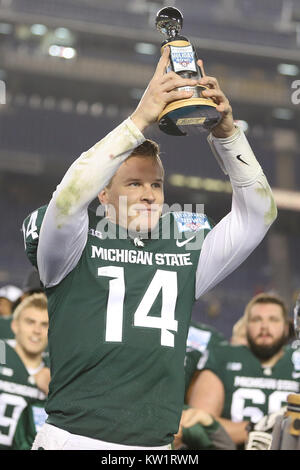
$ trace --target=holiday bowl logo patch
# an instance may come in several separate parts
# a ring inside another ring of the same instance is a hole
[[[192,46],[186,46],[182,47],[170,46],[171,50],[171,55],[175,72],[186,71],[192,71],[197,72],[194,59],[194,55],[193,51]]]
[[[177,223],[178,228],[179,232],[196,232],[201,230],[206,229],[210,230],[211,228],[210,224],[206,215],[205,214],[186,212],[173,212],[174,217]]]
[[[48,416],[44,409],[44,408],[37,406],[32,406],[33,420],[35,425],[36,431],[38,433],[45,422]]]
[[[191,326],[189,329],[187,341],[187,347],[188,347],[193,350],[197,350],[201,352],[202,352],[206,349],[211,337],[211,332],[196,328]]]
[[[294,365],[295,370],[300,370],[300,351],[295,351],[292,355],[292,361]]]

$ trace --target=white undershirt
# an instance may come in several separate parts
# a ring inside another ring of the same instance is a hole
[[[72,165],[55,191],[45,214],[40,233],[37,256],[40,278],[47,288],[59,283],[77,265],[87,241],[88,225],[88,205],[107,184],[124,160],[129,156],[133,149],[146,139],[129,118],[89,150],[81,155]],[[256,159],[247,140],[242,131],[238,130],[229,139],[217,139],[211,136],[208,139],[214,153],[223,169],[230,177],[233,189],[232,210],[209,233],[205,239],[200,253],[196,276],[195,295],[196,299],[212,288],[241,264],[261,241],[276,216],[276,212],[271,190],[259,164]],[[236,157],[242,155],[242,161]]]

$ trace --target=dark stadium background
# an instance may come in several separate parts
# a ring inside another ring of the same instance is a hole
[[[291,309],[300,285],[300,141],[300,104],[295,102],[300,81],[300,0],[56,0],[0,0],[0,141],[0,207],[1,211],[0,240],[0,286],[11,283],[21,287],[30,266],[25,256],[21,231],[22,221],[29,212],[47,202],[71,162],[132,112],[151,76],[160,53],[160,45],[163,39],[154,26],[155,13],[163,6],[172,5],[180,9],[184,16],[183,34],[191,40],[204,62],[208,74],[217,76],[223,89],[232,102],[235,117],[247,130],[247,136],[272,185],[279,209],[278,218],[265,239],[241,267],[195,305],[193,319],[217,326],[229,339],[233,323],[241,316],[244,306],[253,294],[266,290],[273,290],[283,296]],[[204,204],[206,213],[217,222],[230,210],[230,192],[224,176],[209,149],[205,136],[187,138],[165,136],[155,126],[145,134],[160,142],[166,173],[166,203]]]

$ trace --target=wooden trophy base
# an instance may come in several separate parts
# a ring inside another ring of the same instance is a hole
[[[190,98],[188,99],[178,100],[168,104],[158,118],[158,121],[160,130],[170,135],[182,136],[196,134],[209,131],[218,124],[221,119],[221,114],[216,109],[216,105],[212,100],[205,98]]]

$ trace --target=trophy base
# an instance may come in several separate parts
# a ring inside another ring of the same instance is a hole
[[[158,121],[160,130],[169,135],[184,136],[193,134],[197,134],[209,131],[217,125],[221,119],[221,114],[216,109],[216,105],[211,99],[197,98],[191,98],[184,100],[179,100],[168,104],[158,118]]]

